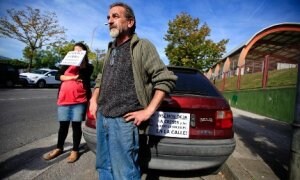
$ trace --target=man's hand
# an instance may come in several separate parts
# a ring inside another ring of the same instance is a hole
[[[153,114],[146,109],[142,110],[141,110],[133,112],[128,113],[123,116],[123,117],[127,122],[130,121],[134,121],[133,123],[137,126],[138,126],[143,122],[148,120],[152,115]]]
[[[128,113],[123,116],[123,118],[127,121],[134,121],[134,123],[137,127],[138,126],[143,122],[148,120],[156,110],[159,106],[163,100],[165,96],[165,92],[160,90],[155,90],[154,96],[153,97],[150,103],[144,110],[141,110],[137,111]]]
[[[92,96],[89,102],[89,111],[94,118],[97,119],[98,101],[97,103],[99,97],[100,91],[100,89],[99,88],[95,88],[93,92]]]
[[[96,113],[97,115],[98,104],[96,102],[92,101],[90,101],[89,107],[89,111],[94,118],[95,118],[96,120],[97,116]]]

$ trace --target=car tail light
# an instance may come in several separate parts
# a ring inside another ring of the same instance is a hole
[[[218,111],[217,110],[215,120],[217,130],[218,129],[225,129],[232,128],[233,124],[233,117],[232,112],[231,110],[228,110],[224,111]]]
[[[216,111],[212,110],[207,110],[199,112],[195,113],[196,114],[191,113],[190,134],[189,138],[192,139],[227,139],[232,138],[234,134],[233,129],[233,116],[231,110],[220,110]],[[194,126],[194,122],[195,120],[195,124]]]

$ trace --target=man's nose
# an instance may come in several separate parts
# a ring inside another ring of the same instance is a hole
[[[114,23],[113,22],[113,18],[108,18],[108,19],[107,23],[110,24]]]

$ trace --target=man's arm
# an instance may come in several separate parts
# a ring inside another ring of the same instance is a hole
[[[160,105],[164,98],[166,93],[163,91],[156,89],[153,97],[151,101],[147,107],[145,109],[133,112],[128,113],[123,116],[126,121],[130,121],[133,120],[135,125],[139,126],[142,122],[147,121],[157,109]]]
[[[94,90],[92,94],[92,96],[89,103],[90,103],[89,106],[89,111],[96,120],[97,116],[96,117],[97,113],[98,105],[98,100],[100,92],[100,88],[99,87],[95,87],[97,88],[94,88]]]

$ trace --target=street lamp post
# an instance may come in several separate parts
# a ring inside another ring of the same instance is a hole
[[[298,63],[298,67],[297,84],[296,95],[295,114],[294,121],[292,125],[293,127],[293,132],[291,148],[290,166],[289,169],[289,179],[292,180],[299,180],[300,178],[300,63]]]
[[[92,32],[92,36],[90,48],[92,50],[93,41],[96,29],[99,27],[97,25],[93,30]]]

